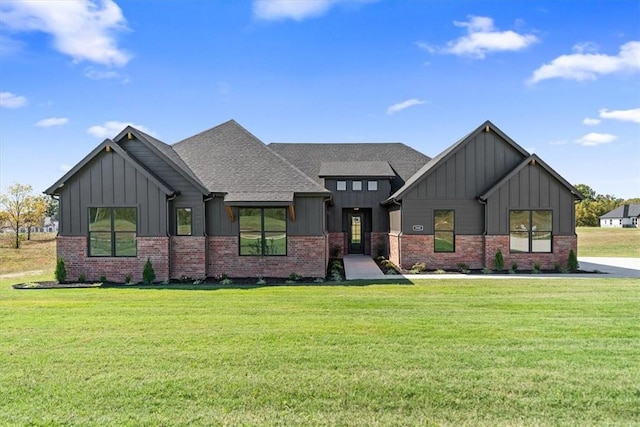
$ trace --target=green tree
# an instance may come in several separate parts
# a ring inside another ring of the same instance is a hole
[[[2,205],[4,219],[9,225],[15,236],[15,242],[14,246],[17,250],[20,246],[20,228],[25,225],[25,215],[27,214],[29,201],[27,201],[33,188],[29,185],[15,183],[8,187],[6,194],[0,195],[0,205]]]
[[[576,184],[574,187],[584,196],[585,200],[594,200],[596,195],[596,192],[589,186],[585,184]]]
[[[46,216],[48,216],[55,220],[59,220],[59,202],[56,198],[50,197],[47,202],[47,207]]]
[[[599,217],[623,204],[624,200],[608,194],[604,195],[598,193],[586,184],[576,184],[575,188],[582,193],[585,198],[576,205],[576,226],[587,226],[594,227],[599,226]]]

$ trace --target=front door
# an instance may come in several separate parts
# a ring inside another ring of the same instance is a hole
[[[351,254],[360,254],[364,253],[363,236],[363,214],[348,214],[348,228],[349,230],[348,235],[349,242],[348,252]]]

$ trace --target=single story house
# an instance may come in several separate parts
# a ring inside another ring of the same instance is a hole
[[[624,204],[599,217],[601,227],[627,227],[638,228],[638,220],[640,217],[640,204]]]
[[[430,268],[455,268],[461,262],[473,269],[491,265],[496,252],[501,249],[507,266],[514,261],[524,269],[538,263],[549,269],[556,263],[565,264],[570,250],[577,250],[574,202],[582,198],[578,191],[535,154],[530,154],[490,122],[486,122],[433,159],[401,143],[307,144],[274,143],[267,145],[232,120],[171,145],[129,126],[113,139],[101,143],[45,192],[60,200],[60,223],[56,254],[65,261],[69,277],[123,279],[127,274],[139,281],[145,261],[150,258],[159,280],[186,277],[286,277],[293,273],[309,277],[324,277],[329,258],[336,254],[386,255],[393,263],[406,267],[422,261]]]

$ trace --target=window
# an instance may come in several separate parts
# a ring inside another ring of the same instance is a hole
[[[455,252],[455,236],[454,232],[455,226],[455,216],[453,210],[434,210],[434,252]]]
[[[362,189],[362,181],[352,181],[352,190],[355,191],[361,191]]]
[[[536,253],[550,253],[552,250],[552,211],[548,210],[518,210],[510,212],[510,252]]]
[[[180,236],[188,236],[192,235],[192,209],[189,207],[180,207],[176,209],[176,234]]]
[[[368,191],[377,191],[378,189],[378,182],[376,181],[368,181],[367,183],[367,187]]]
[[[346,185],[346,181],[337,181],[337,183],[336,187],[337,191],[346,191],[347,186]]]
[[[286,212],[286,208],[239,208],[240,246],[240,255],[275,256],[286,256],[287,252],[287,235]]]
[[[89,208],[89,256],[124,257],[135,257],[137,254],[136,242],[137,226],[137,212],[136,208],[94,208]]]

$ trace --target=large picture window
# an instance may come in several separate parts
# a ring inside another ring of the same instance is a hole
[[[550,253],[552,250],[552,211],[548,210],[515,210],[510,212],[510,252],[533,253]]]
[[[89,209],[89,256],[122,257],[135,257],[137,254],[136,239],[137,231],[137,208],[103,208],[93,207]]]
[[[267,256],[285,256],[287,253],[287,239],[286,208],[239,208],[240,246],[240,255]]]
[[[434,210],[434,252],[455,252],[455,216],[453,210]]]
[[[176,209],[176,229],[177,235],[182,236],[188,236],[192,235],[192,209],[189,207],[180,207]]]

